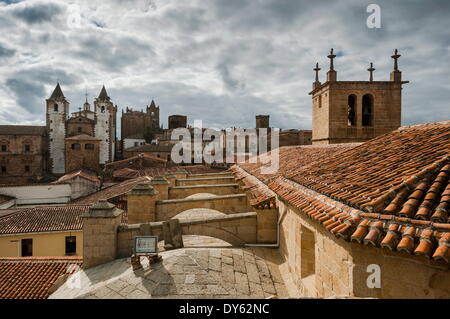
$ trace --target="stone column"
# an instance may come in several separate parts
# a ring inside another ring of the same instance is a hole
[[[140,183],[133,188],[127,195],[128,224],[138,224],[145,223],[154,222],[156,218],[156,205],[155,203],[159,194],[149,183]]]
[[[167,200],[168,198],[168,194],[169,182],[162,176],[156,176],[150,181],[150,185],[160,194],[157,196],[157,200]]]
[[[117,249],[117,233],[121,220],[123,211],[119,209],[114,205],[105,200],[101,200],[90,208],[90,210],[83,215],[83,267],[85,269],[112,261],[116,259]]]

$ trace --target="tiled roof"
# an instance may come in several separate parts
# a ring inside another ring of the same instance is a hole
[[[36,136],[34,135],[43,136],[46,132],[46,127],[44,126],[30,126],[10,125],[0,125],[0,135],[25,135]]]
[[[78,257],[35,257],[33,258],[0,258],[0,299],[46,299],[50,295],[49,290],[57,280],[61,276],[72,273],[76,270],[75,266],[82,267],[82,258]]]
[[[360,145],[329,155],[308,165],[291,166],[280,159],[280,172],[276,177],[256,176],[282,199],[297,207],[311,218],[317,221],[336,236],[363,244],[427,256],[436,260],[450,261],[450,222],[449,217],[450,189],[449,185],[450,147],[450,121],[401,128]]]
[[[151,167],[147,168],[137,169],[126,168],[115,170],[113,173],[113,177],[117,179],[129,179],[146,176],[151,177],[164,175],[169,173],[173,173],[179,170],[179,168],[177,167]]]
[[[146,165],[151,165],[155,162],[165,163],[168,161],[165,159],[156,157],[156,156],[151,155],[142,153],[132,157],[127,158],[122,160],[116,161],[109,163],[106,164],[106,169],[110,169],[109,170],[121,167],[128,166],[132,168],[137,168],[146,167]]]
[[[145,177],[140,177],[128,180],[114,185],[87,196],[76,200],[72,202],[72,204],[81,205],[91,205],[95,203],[101,199],[109,200],[114,198],[125,194],[132,190],[134,186],[138,185],[140,183],[151,180],[149,177],[143,176]]]
[[[56,184],[65,183],[70,180],[75,178],[78,177],[88,180],[92,182],[99,182],[99,178],[98,177],[95,173],[85,170],[79,170],[72,172],[65,175],[58,179],[58,180],[52,183]]]
[[[18,211],[0,218],[0,234],[4,235],[7,234],[31,233],[40,232],[65,231],[82,230],[82,214],[89,210],[89,206],[85,205],[73,206],[45,206],[26,209],[22,209]]]
[[[258,180],[267,185],[278,177],[296,172],[301,167],[305,167],[315,163],[323,158],[327,158],[333,154],[343,152],[352,148],[360,144],[353,144],[316,145],[298,146],[293,146],[281,147],[278,149],[279,155],[279,169],[273,174],[262,174],[261,167],[261,161],[254,163],[247,162],[236,165],[230,168],[238,180],[242,180],[245,189],[252,195],[251,204],[255,206],[263,204],[274,199],[275,195],[274,193],[264,189],[264,187]],[[269,155],[273,152],[268,152]]]

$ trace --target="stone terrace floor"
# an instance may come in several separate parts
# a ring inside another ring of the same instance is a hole
[[[80,288],[69,288],[77,284],[75,277],[71,278],[49,298],[126,298],[130,299],[147,298],[184,298],[188,299],[203,298],[263,298],[274,297],[281,298],[296,297],[289,294],[285,284],[286,280],[286,272],[279,269],[283,262],[276,249],[264,248],[232,248],[224,242],[210,237],[193,236],[184,239],[186,248],[161,252],[163,262],[149,266],[146,258],[142,258],[143,269],[133,272],[129,259],[121,259],[83,271],[79,278]],[[202,245],[202,248],[190,248],[188,247]]]

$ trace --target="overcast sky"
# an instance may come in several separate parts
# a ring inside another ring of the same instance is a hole
[[[327,55],[332,46],[338,54],[335,64],[339,80],[368,80],[368,62],[374,62],[376,80],[388,80],[393,63],[390,56],[397,47],[402,55],[398,63],[404,80],[412,81],[403,90],[402,125],[450,120],[450,1],[396,1],[224,0],[211,1],[169,0],[90,0],[68,1],[28,0],[24,1],[0,0],[0,124],[45,125],[45,99],[49,97],[58,79],[73,112],[84,103],[86,88],[91,105],[104,83],[112,100],[121,109],[127,107],[142,109],[153,99],[161,106],[161,121],[167,128],[167,115],[186,114],[190,123],[200,118],[207,127],[254,127],[255,114],[271,114],[271,127],[311,129],[311,102],[309,93],[314,77],[313,67],[317,61],[322,68],[320,79],[324,81],[328,63]],[[381,28],[369,29],[365,23],[369,14],[365,11],[371,2],[381,6]]]

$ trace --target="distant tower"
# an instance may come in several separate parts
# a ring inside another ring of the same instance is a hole
[[[326,144],[356,142],[363,142],[396,129],[401,126],[401,115],[402,85],[410,82],[401,80],[401,73],[398,69],[398,64],[397,60],[400,56],[396,50],[393,56],[394,62],[394,70],[390,76],[390,81],[374,81],[373,76],[375,69],[371,62],[369,70],[369,81],[337,81],[337,73],[334,69],[334,59],[333,48],[328,56],[330,60],[330,69],[327,73],[327,80],[324,84],[319,83],[318,73],[319,69],[317,64],[314,70],[316,74],[312,92],[313,107],[312,144]]]
[[[269,128],[270,118],[270,116],[268,115],[257,115],[256,118],[256,129],[265,128]]]
[[[46,123],[49,141],[48,140],[49,150],[49,167],[51,172],[55,174],[63,174],[65,171],[65,148],[66,126],[66,122],[69,112],[69,103],[66,99],[62,91],[59,82],[56,86],[50,97],[46,101]]]
[[[155,100],[152,100],[150,106],[147,106],[146,111],[147,114],[150,122],[149,125],[152,129],[159,129],[160,125],[160,120],[159,113],[160,109],[158,105],[157,107],[154,101]]]
[[[108,162],[114,161],[116,134],[116,119],[117,107],[112,102],[106,90],[104,85],[98,97],[94,102],[95,114],[95,137],[100,138],[100,164],[105,164]]]

